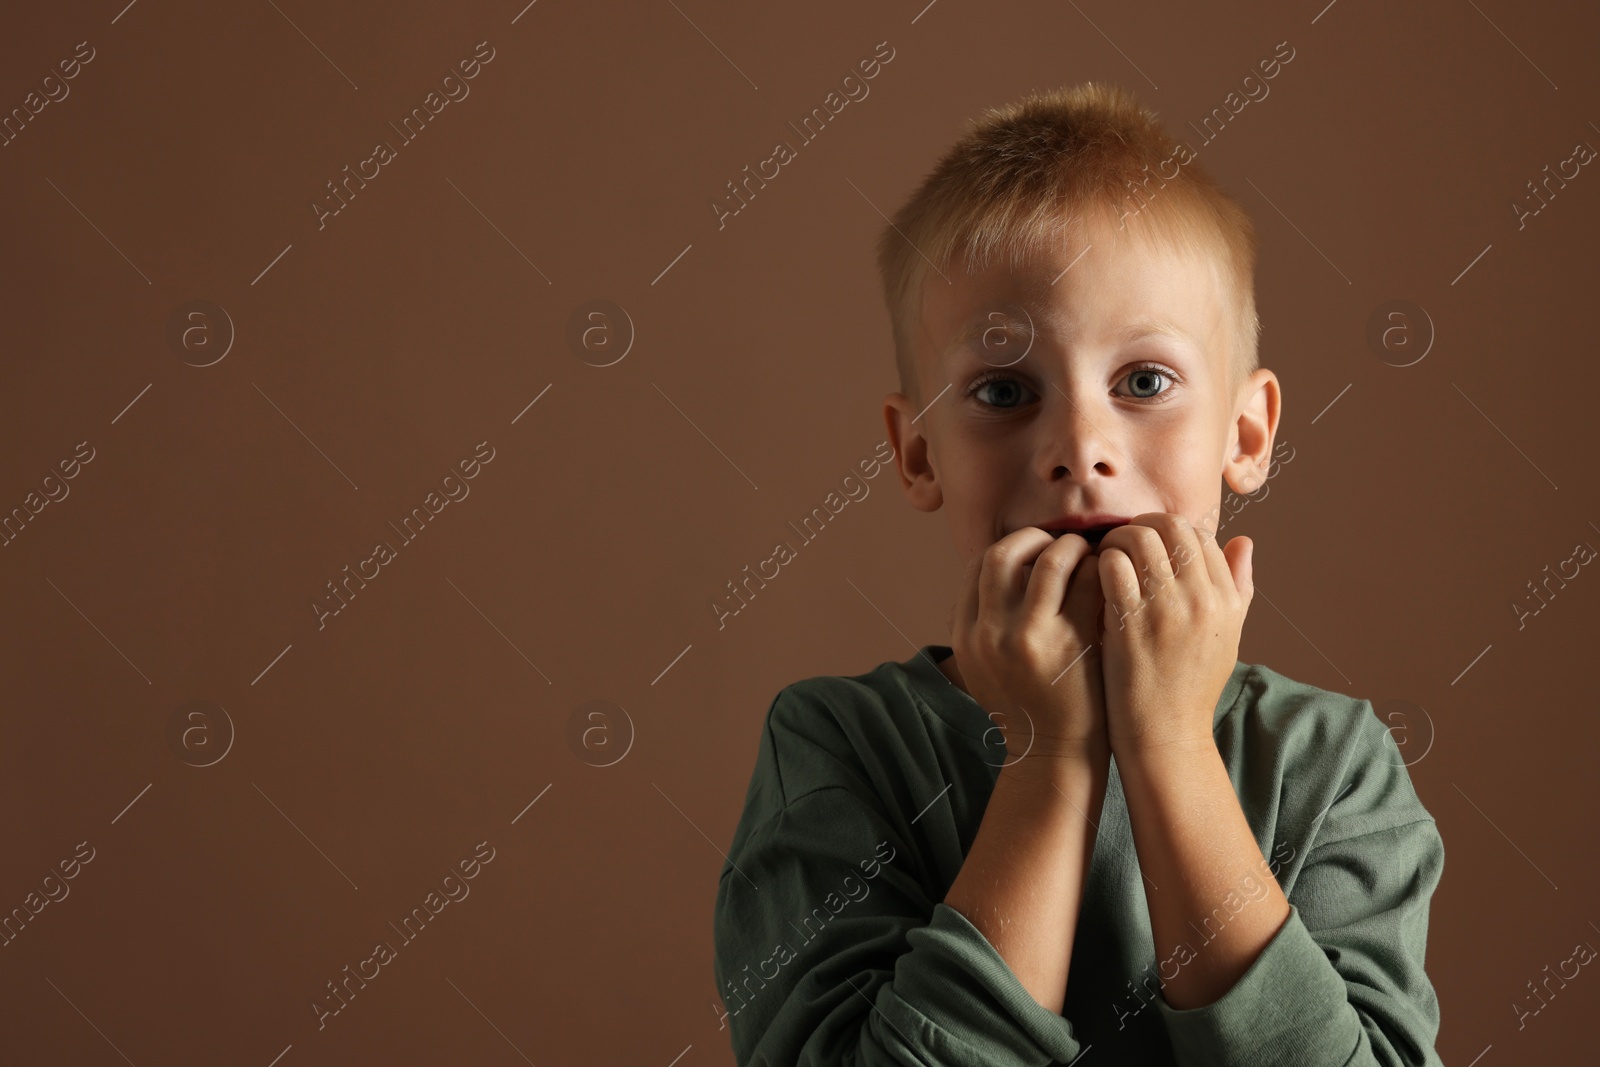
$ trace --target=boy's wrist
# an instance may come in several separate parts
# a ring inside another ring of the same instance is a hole
[[[1078,740],[1068,740],[1036,738],[1024,756],[1003,766],[1000,778],[1014,782],[1032,784],[1082,779],[1087,776],[1104,776],[1108,773],[1112,750],[1108,739],[1103,736]]]
[[[1220,753],[1213,734],[1192,737],[1119,739],[1113,743],[1112,749],[1120,772],[1125,778],[1129,773],[1159,778],[1219,759]]]

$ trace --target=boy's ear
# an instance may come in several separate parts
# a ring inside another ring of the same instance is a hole
[[[942,506],[942,495],[937,476],[930,462],[929,443],[924,431],[927,424],[926,415],[915,408],[911,399],[898,391],[886,396],[884,406],[887,433],[895,452],[895,462],[906,497],[917,510],[933,512]]]
[[[1240,385],[1235,404],[1234,417],[1223,473],[1227,483],[1234,492],[1244,494],[1255,491],[1264,483],[1269,475],[1270,456],[1281,413],[1281,395],[1278,380],[1271,370],[1259,367]]]

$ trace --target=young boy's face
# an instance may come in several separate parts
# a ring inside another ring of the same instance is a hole
[[[1234,387],[1232,342],[1235,303],[1213,259],[1163,252],[1098,217],[1045,257],[1015,271],[1002,264],[976,275],[929,273],[915,336],[922,394],[919,404],[898,392],[886,397],[885,414],[907,497],[922,511],[945,509],[963,561],[1014,530],[1066,520],[1121,523],[1147,512],[1171,512],[1212,533],[1217,529],[1223,478],[1235,492],[1249,492],[1264,482],[1279,414],[1278,379],[1263,367]],[[1185,336],[1140,331],[1149,320],[1166,320]]]

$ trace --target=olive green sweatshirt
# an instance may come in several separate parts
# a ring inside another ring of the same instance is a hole
[[[769,707],[743,809],[721,873],[714,913],[715,979],[737,1064],[962,1067],[1068,1064],[1083,1055],[1082,1067],[1180,1064],[1189,1067],[1441,1065],[1434,1047],[1440,1011],[1424,966],[1429,903],[1444,867],[1442,837],[1414,790],[1398,748],[1368,702],[1294,681],[1263,666],[1237,662],[1214,711],[1214,739],[1264,860],[1291,904],[1289,918],[1233,987],[1210,1005],[1181,1011],[1166,1004],[1161,987],[1241,910],[1265,899],[1265,883],[1247,879],[1195,929],[1186,953],[1157,957],[1124,794],[1113,757],[1076,931],[1063,1010],[1058,1014],[1038,1004],[981,931],[943,901],[976,835],[1000,770],[1012,757],[996,721],[936,667],[951,648],[927,644],[905,662],[888,661],[861,676],[817,676],[786,686]]]

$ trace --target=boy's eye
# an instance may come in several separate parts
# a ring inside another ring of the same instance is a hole
[[[1159,395],[1170,380],[1167,375],[1158,368],[1150,367],[1142,367],[1131,371],[1127,379],[1134,398],[1145,399]]]
[[[1003,410],[1011,409],[1026,404],[1029,398],[1036,398],[1030,388],[1015,377],[991,371],[978,379],[968,388],[966,396],[976,399],[986,407]],[[1121,380],[1128,383],[1130,392],[1124,395],[1131,399],[1159,403],[1167,400],[1178,380],[1175,373],[1159,365],[1135,367]]]
[[[1023,402],[1022,394],[1032,394],[1031,390],[1014,378],[995,375],[986,375],[973,384],[967,395],[975,397],[989,406],[1000,408],[1011,408]],[[989,398],[979,395],[985,390],[990,390]]]

